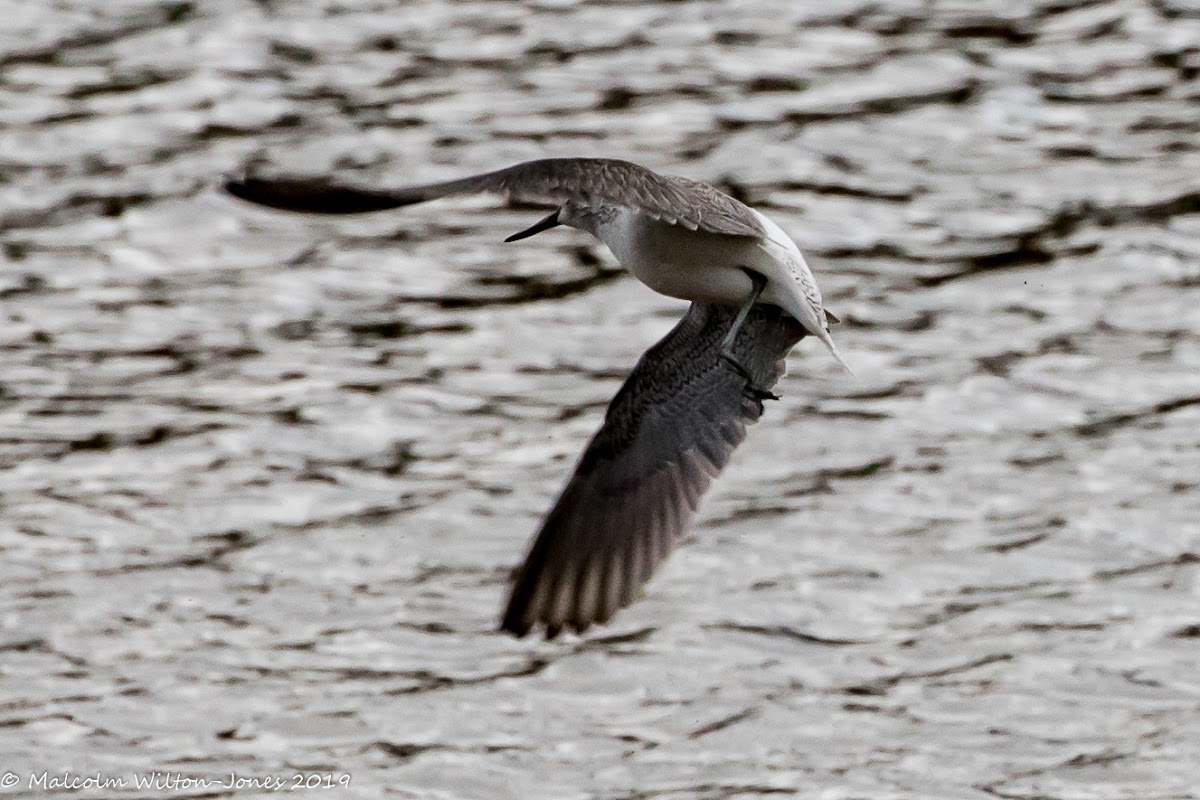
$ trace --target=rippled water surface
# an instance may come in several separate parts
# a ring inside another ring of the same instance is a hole
[[[883,798],[1133,800],[1200,798],[1200,7],[1188,0],[987,2],[429,2],[188,0],[37,3],[3,0],[0,41],[0,769],[16,775],[10,797],[268,797],[267,779],[333,781],[301,790],[308,796],[379,798]],[[705,505],[692,535],[649,586],[644,600],[586,638],[521,642],[493,632],[509,574],[624,374],[684,310],[623,275],[600,245],[569,229],[502,246],[534,213],[468,200],[349,220],[286,217],[236,204],[215,191],[221,173],[255,161],[377,184],[436,179],[547,155],[608,155],[714,183],[767,212],[799,241],[839,316],[838,345],[865,381],[855,385],[811,339],[790,356],[790,375]],[[194,781],[137,789],[154,770]],[[99,777],[130,785],[70,789],[69,780]]]

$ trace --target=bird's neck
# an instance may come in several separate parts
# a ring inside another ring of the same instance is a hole
[[[603,205],[596,207],[570,204],[564,207],[559,216],[562,223],[584,231],[603,240],[602,230],[616,219],[620,208],[615,206]]]

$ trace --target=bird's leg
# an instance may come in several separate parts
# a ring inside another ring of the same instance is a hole
[[[765,277],[757,273],[746,271],[753,284],[752,291],[740,308],[729,330],[721,342],[721,354],[727,358],[733,359],[733,348],[737,334],[744,323],[751,309],[757,302],[766,287],[768,281]]]
[[[529,228],[508,237],[504,240],[506,243],[520,240],[560,225],[559,216],[560,210],[555,210],[554,212]]]
[[[720,346],[720,356],[736,370],[747,382],[747,391],[757,400],[769,399],[778,400],[778,396],[772,392],[757,385],[749,370],[738,360],[733,350],[738,334],[752,308],[756,304],[766,287],[768,282],[766,278],[758,273],[746,270],[753,283],[753,289],[739,310]]]

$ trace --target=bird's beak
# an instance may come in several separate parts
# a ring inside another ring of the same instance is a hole
[[[527,238],[541,232],[548,230],[561,224],[558,218],[560,210],[556,210],[545,218],[527,229],[507,237],[504,242],[512,242]]]

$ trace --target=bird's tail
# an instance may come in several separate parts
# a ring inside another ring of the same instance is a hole
[[[839,352],[827,330],[817,335],[830,351],[841,367],[845,370],[857,381],[861,384],[862,380],[849,365]]]

